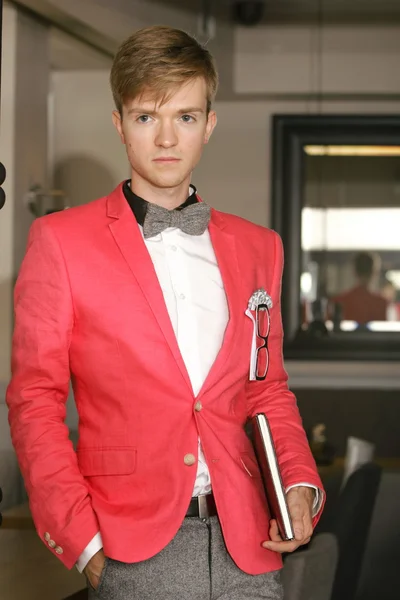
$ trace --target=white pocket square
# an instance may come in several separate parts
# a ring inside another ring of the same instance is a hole
[[[272,298],[271,297],[264,288],[261,288],[252,293],[248,303],[248,309],[255,310],[258,305],[262,304],[266,304],[270,310],[273,306]]]

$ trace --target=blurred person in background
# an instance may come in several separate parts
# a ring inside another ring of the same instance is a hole
[[[372,287],[380,272],[381,264],[379,256],[373,254],[368,252],[361,252],[355,255],[353,264],[356,281],[356,285],[349,290],[337,295],[330,299],[330,305],[339,305],[341,308],[341,319],[355,321],[362,326],[371,321],[386,321],[387,315],[388,301],[379,293],[372,291]]]
[[[288,389],[282,358],[280,291],[283,262],[281,239],[275,232],[235,216],[216,211],[201,200],[191,182],[192,173],[218,121],[212,104],[217,88],[217,74],[211,54],[187,33],[166,27],[152,27],[137,32],[120,47],[112,66],[111,85],[116,107],[112,117],[131,165],[131,179],[121,183],[113,193],[96,201],[35,220],[30,232],[27,250],[15,290],[15,328],[13,340],[12,379],[7,392],[12,437],[25,480],[36,528],[45,545],[70,569],[75,565],[86,574],[91,596],[110,600],[282,599],[280,553],[289,552],[308,542],[321,512],[323,492],[293,395]],[[294,541],[282,541],[275,520],[270,520],[254,451],[244,429],[246,420],[263,411],[270,421],[295,532]],[[259,380],[249,380],[254,322],[245,314],[251,297],[262,288],[270,301],[259,346],[268,342],[265,368],[256,364]],[[79,415],[79,441],[75,453],[64,422],[70,376]]]

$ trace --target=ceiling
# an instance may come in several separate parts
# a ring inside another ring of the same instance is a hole
[[[158,23],[162,23],[189,30],[197,23],[196,15],[200,15],[203,7],[209,5],[213,16],[227,24],[232,22],[232,6],[235,0],[10,0],[21,9],[26,10],[53,25],[50,38],[52,65],[54,69],[84,69],[107,68],[121,40],[128,36],[136,27]],[[318,22],[321,15],[318,10],[322,8],[322,18],[323,22],[362,23],[368,22],[392,24],[396,21],[400,22],[400,0],[258,0],[265,2],[263,23],[297,22]]]
[[[324,20],[329,21],[344,21],[355,22],[374,21],[378,20],[391,22],[393,18],[400,19],[400,0],[257,0],[264,1],[265,5],[263,21],[268,22],[287,20],[308,20],[317,18],[321,9]],[[209,4],[213,15],[218,18],[227,19],[231,18],[233,4],[236,0],[148,0],[148,2],[168,5],[183,10],[195,12],[200,12],[205,4]]]
[[[111,65],[111,58],[106,56],[84,42],[79,40],[55,27],[50,28],[49,43],[49,49],[51,68],[56,71],[69,70],[97,70],[110,69]]]

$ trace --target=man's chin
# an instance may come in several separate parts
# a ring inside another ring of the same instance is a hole
[[[190,181],[190,174],[184,176],[178,177],[177,176],[173,177],[158,177],[151,180],[152,185],[164,189],[178,188],[186,181],[188,181],[188,186]]]

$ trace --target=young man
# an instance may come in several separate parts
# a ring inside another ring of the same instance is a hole
[[[122,45],[115,58],[110,80],[116,105],[113,121],[126,148],[132,176],[106,198],[35,221],[15,292],[16,321],[13,345],[13,376],[7,394],[12,435],[27,486],[33,518],[43,542],[70,568],[75,565],[87,575],[91,596],[111,600],[203,600],[282,599],[280,552],[290,552],[309,540],[321,507],[323,492],[282,363],[282,332],[280,310],[282,247],[277,233],[207,207],[189,181],[216,124],[216,113],[210,108],[217,89],[217,75],[210,53],[184,32],[164,27],[154,27],[138,31]],[[243,428],[247,418],[264,411],[270,420],[297,540],[282,542],[275,522],[270,520],[254,452]],[[79,443],[75,454],[64,421],[70,375],[79,414]],[[248,305],[253,296],[266,303],[263,310]]]

